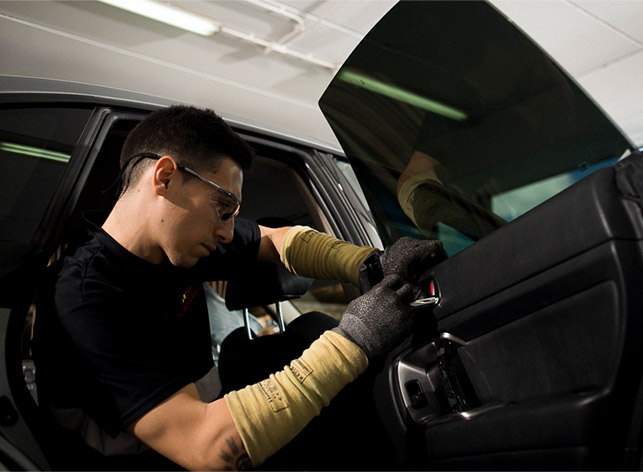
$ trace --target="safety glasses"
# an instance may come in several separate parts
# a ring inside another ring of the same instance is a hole
[[[241,203],[234,194],[225,189],[214,182],[202,176],[198,173],[190,168],[176,162],[178,168],[201,181],[218,192],[217,197],[211,197],[214,208],[221,221],[227,221],[237,216],[240,210]],[[157,160],[161,158],[157,153],[137,153],[129,159],[129,162],[138,159],[148,158]]]

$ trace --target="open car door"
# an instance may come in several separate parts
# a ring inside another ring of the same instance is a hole
[[[422,278],[427,297],[424,328],[391,354],[383,370],[375,395],[401,465],[416,469],[637,469],[641,467],[643,332],[643,217],[643,157],[565,72],[493,6],[485,2],[399,2],[348,58],[319,103],[355,170],[386,246],[403,236],[442,239],[450,257]]]

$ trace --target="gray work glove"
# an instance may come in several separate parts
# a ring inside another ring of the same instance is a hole
[[[407,280],[415,282],[427,271],[431,268],[447,258],[447,254],[443,248],[442,242],[438,240],[421,240],[408,237],[402,237],[380,255],[380,260],[384,277],[391,274],[396,274]]]
[[[410,304],[419,294],[419,289],[413,285],[405,282],[397,275],[389,275],[367,293],[351,301],[342,317],[338,327],[334,330],[360,347],[369,359],[385,354],[410,334],[415,323],[411,315],[412,308]]]

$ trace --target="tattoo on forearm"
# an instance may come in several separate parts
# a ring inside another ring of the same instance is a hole
[[[237,443],[232,437],[226,439],[227,449],[222,449],[219,453],[220,457],[224,460],[226,465],[224,466],[223,470],[248,470],[252,468],[252,464],[249,457],[242,444]]]

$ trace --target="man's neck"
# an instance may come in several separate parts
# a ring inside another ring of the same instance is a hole
[[[155,264],[159,264],[163,262],[164,258],[162,250],[149,236],[150,232],[148,226],[150,217],[143,205],[138,205],[133,199],[121,198],[117,202],[102,226],[102,229],[121,245],[124,248],[136,256],[142,259]]]

